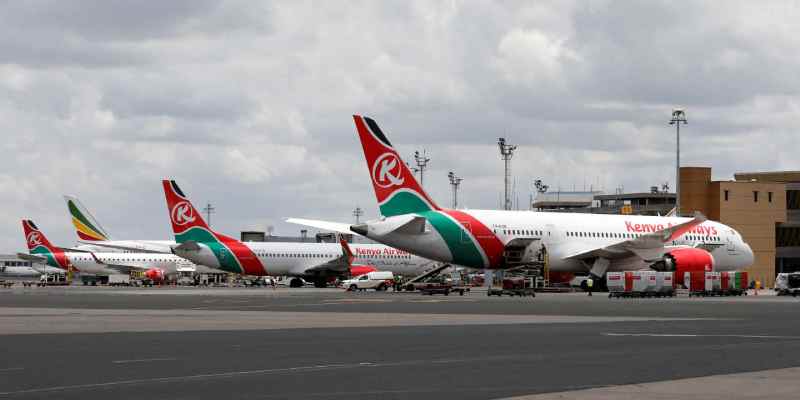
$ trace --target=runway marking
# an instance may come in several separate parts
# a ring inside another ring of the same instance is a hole
[[[360,363],[356,364],[332,364],[269,369],[239,371],[201,374],[158,378],[147,378],[84,384],[67,385],[17,390],[16,391],[0,392],[2,396],[23,394],[57,392],[71,390],[89,389],[118,386],[151,383],[163,383],[216,378],[229,378],[239,376],[279,373],[290,372],[310,372],[323,370],[342,369],[360,368],[378,366],[377,364],[367,363]]]
[[[26,368],[20,367],[11,367],[9,368],[4,368],[0,369],[0,372],[7,372],[23,370]]]
[[[120,360],[115,360],[111,363],[118,364],[141,363],[147,362],[170,361],[174,361],[178,359],[176,358],[150,358],[148,359],[142,359]]]
[[[800,336],[761,335],[746,335],[724,334],[667,334],[645,333],[604,333],[601,335],[608,336],[642,337],[699,337],[703,338],[707,337],[726,338],[744,338],[767,339],[800,339]]]

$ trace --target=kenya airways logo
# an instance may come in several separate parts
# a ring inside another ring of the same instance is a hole
[[[400,159],[393,153],[385,153],[378,157],[372,167],[372,179],[376,185],[382,188],[386,188],[394,186],[401,186],[404,182],[404,178],[401,177],[402,171],[402,167]]]
[[[40,233],[36,231],[31,231],[28,235],[26,239],[30,248],[33,248],[42,244],[41,234]]]
[[[186,201],[181,201],[174,206],[171,211],[171,215],[172,221],[176,226],[182,226],[193,222],[196,220],[196,216],[194,216],[192,206]]]

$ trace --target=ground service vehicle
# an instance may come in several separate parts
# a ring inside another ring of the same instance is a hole
[[[374,271],[362,275],[356,278],[342,281],[342,286],[352,291],[360,290],[373,289],[380,291],[386,290],[393,285],[394,277],[392,273],[387,271]]]
[[[777,293],[777,295],[792,295],[793,297],[797,296],[800,292],[800,272],[793,273],[779,273],[776,278],[775,285],[775,290]]]

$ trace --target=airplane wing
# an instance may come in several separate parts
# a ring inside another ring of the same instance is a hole
[[[575,259],[579,260],[593,258],[603,258],[611,260],[629,257],[635,255],[647,260],[653,260],[663,256],[665,245],[669,242],[674,240],[701,223],[705,222],[707,218],[697,211],[693,219],[683,223],[669,227],[659,231],[642,235],[633,239],[624,240],[607,246],[582,251],[578,253],[567,256],[566,259]]]
[[[47,264],[47,258],[41,256],[28,254],[26,253],[17,253],[17,257],[21,259],[26,261],[30,261],[36,263]]]
[[[341,233],[358,235],[359,234],[349,229],[351,224],[345,223],[333,222],[317,220],[306,219],[296,218],[288,218],[285,222],[316,228],[321,230]]]
[[[119,264],[115,264],[104,262],[98,258],[97,258],[95,254],[91,252],[88,252],[92,257],[96,263],[102,265],[107,268],[115,271],[121,274],[129,274],[133,271],[140,271],[148,269],[141,266],[127,265]]]
[[[340,243],[342,247],[342,255],[336,258],[310,268],[306,269],[306,272],[331,271],[341,273],[349,272],[353,262],[354,256],[348,244],[344,239],[340,239]]]
[[[167,254],[171,254],[169,252],[144,249],[140,247],[128,246],[112,243],[114,242],[98,241],[87,241],[79,240],[78,243],[89,245],[108,248],[139,253]],[[88,252],[90,251],[75,249],[69,249],[71,251],[84,252]]]

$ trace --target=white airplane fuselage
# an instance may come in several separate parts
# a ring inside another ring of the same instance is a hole
[[[263,267],[264,271],[262,275],[279,276],[305,276],[311,274],[313,269],[343,256],[341,244],[325,243],[250,242],[242,243],[249,248],[258,259]],[[381,271],[389,271],[397,275],[411,276],[419,274],[430,268],[435,262],[418,256],[380,244],[349,244],[354,257],[352,264],[372,266]],[[206,244],[199,243],[200,250],[183,250],[179,247],[174,250],[176,254],[197,263],[214,267],[220,267],[219,259]]]
[[[591,266],[584,261],[569,257],[579,253],[600,249],[687,222],[692,218],[521,211],[474,210],[441,210],[394,216],[372,221],[350,228],[354,231],[376,241],[437,261],[453,263],[475,268],[504,268],[498,262],[505,246],[518,239],[537,239],[547,250],[550,271],[575,272],[587,272]],[[702,246],[708,249],[714,258],[716,270],[736,270],[748,267],[753,263],[753,251],[736,230],[718,222],[706,221],[663,245],[665,250]],[[652,262],[636,257],[612,260],[608,271],[646,269]],[[415,216],[425,217],[424,230],[397,229]]]

